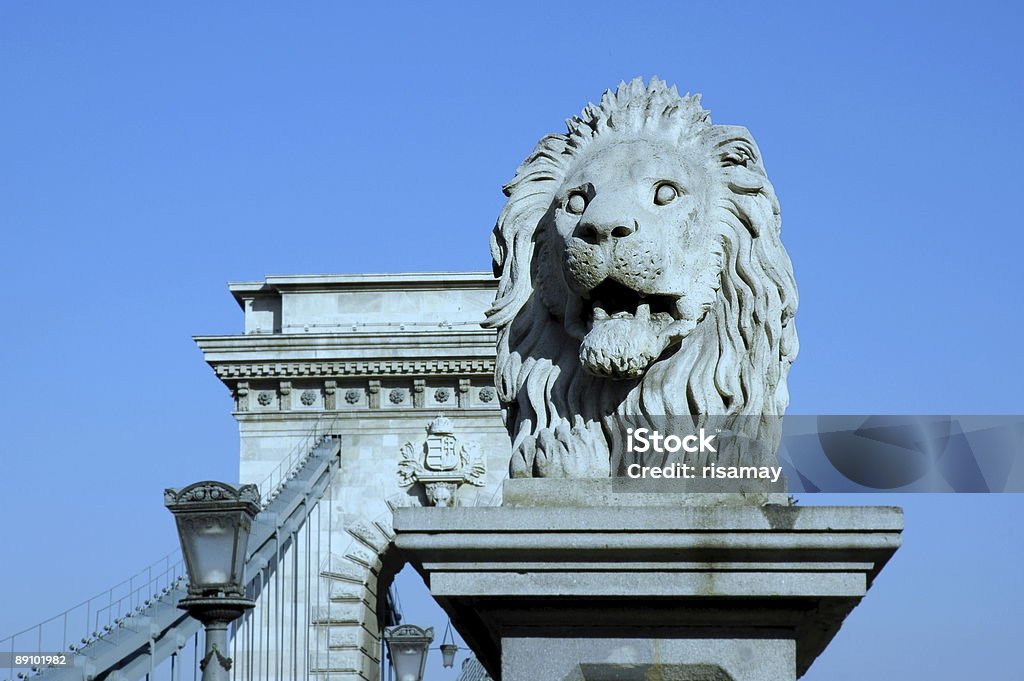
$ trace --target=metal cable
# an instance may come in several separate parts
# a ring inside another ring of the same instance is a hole
[[[328,502],[328,570],[333,569],[333,559],[334,557],[332,548],[333,526],[333,472],[328,481],[327,490],[325,496]],[[327,659],[327,676],[326,681],[330,681],[332,667],[330,661],[330,650],[331,616],[329,594],[328,590],[328,602],[326,607],[328,624],[326,628],[327,634],[327,649],[325,654]]]
[[[309,515],[304,519],[305,531],[305,585],[304,596],[306,603],[306,609],[304,625],[304,642],[302,650],[304,651],[303,662],[304,675],[308,680],[309,672],[309,645],[310,623],[309,611],[310,593],[310,548],[311,548]]]
[[[261,679],[267,680],[270,676],[270,618],[271,614],[270,607],[271,603],[270,592],[271,592],[269,578],[269,564],[266,568],[268,580],[266,578],[267,590],[266,596],[264,599],[265,606],[264,627],[264,660],[265,668]]]
[[[323,532],[322,509],[323,500],[317,503],[317,556],[316,595],[315,606],[318,607],[321,601],[321,576],[320,571],[322,564],[322,538]],[[316,623],[315,638],[316,654],[314,659],[317,670],[320,668],[320,642],[321,636],[319,619]]]
[[[278,648],[275,658],[276,666],[276,681],[281,681],[282,673],[282,654],[283,652],[280,638],[282,634],[283,626],[283,598],[281,586],[281,581],[283,569],[281,557],[280,527],[275,532],[275,606],[276,608],[274,625]]]
[[[292,644],[291,648],[292,662],[292,677],[293,681],[297,681],[298,677],[298,638],[297,634],[298,620],[298,592],[299,574],[298,570],[299,566],[298,558],[299,554],[296,543],[298,532],[292,532],[291,549],[293,561],[292,588]]]

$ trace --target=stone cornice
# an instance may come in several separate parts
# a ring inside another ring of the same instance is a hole
[[[464,353],[468,350],[474,355],[480,353],[493,356],[496,336],[493,330],[476,328],[421,331],[406,331],[396,328],[388,331],[281,334],[248,334],[197,336],[192,337],[209,361],[211,356],[247,354],[262,357],[275,352],[294,353],[315,352],[319,357],[324,352],[338,352],[342,356],[349,356],[354,350],[363,354],[383,349],[390,354],[398,352],[414,354],[427,350],[432,354],[454,350]]]
[[[449,375],[488,375],[494,372],[494,331],[481,329],[459,330],[375,333],[323,334],[260,334],[195,337],[195,341],[204,354],[204,358],[221,380],[244,380],[248,378]]]
[[[257,334],[222,336],[197,336],[195,340],[214,373],[229,386],[239,381],[280,378],[336,378],[353,377],[382,378],[402,376],[487,376],[493,376],[495,369],[495,332],[483,329],[334,334]]]

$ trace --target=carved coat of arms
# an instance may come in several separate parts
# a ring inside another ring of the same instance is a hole
[[[402,457],[398,465],[398,474],[400,485],[406,487],[417,484],[423,484],[430,505],[445,507],[458,505],[457,491],[464,483],[480,487],[485,485],[486,463],[476,443],[462,443],[454,436],[454,425],[451,420],[443,416],[437,416],[427,427],[427,439],[418,447],[407,441],[401,448]]]

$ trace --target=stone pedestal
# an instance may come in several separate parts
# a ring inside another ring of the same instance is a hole
[[[701,495],[644,494],[616,495],[610,481],[507,481],[504,508],[404,508],[395,510],[396,547],[424,574],[432,593],[493,677],[502,681],[553,681],[686,680],[782,681],[800,677],[835,635],[847,614],[857,605],[900,542],[902,511],[891,507],[805,507],[759,502],[748,497],[715,495],[699,505]]]

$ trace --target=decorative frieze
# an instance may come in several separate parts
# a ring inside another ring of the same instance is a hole
[[[327,380],[305,379],[289,380],[228,382],[235,400],[236,412],[274,413],[287,412],[416,409],[452,409],[481,408],[496,409],[500,406],[493,388],[481,380],[441,378],[434,380],[410,377],[406,381],[369,379]]]
[[[279,362],[241,363],[219,362],[212,365],[216,375],[222,379],[270,378],[281,377],[326,377],[359,376],[434,375],[456,375],[460,374],[483,375],[493,375],[495,364],[494,359],[481,358],[477,359],[446,359],[354,361]]]

